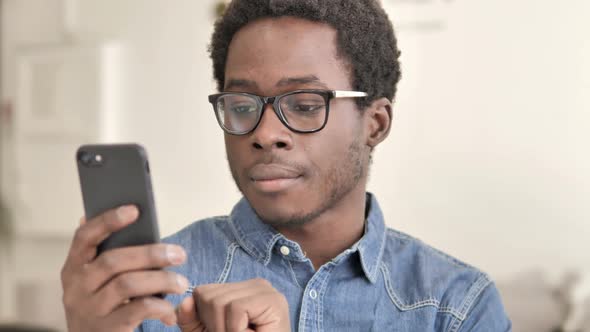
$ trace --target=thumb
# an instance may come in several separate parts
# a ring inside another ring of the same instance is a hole
[[[203,332],[206,330],[204,324],[200,321],[198,316],[194,299],[192,296],[187,296],[178,306],[176,310],[177,319],[177,323],[182,332]]]

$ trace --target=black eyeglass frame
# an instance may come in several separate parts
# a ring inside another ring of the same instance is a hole
[[[332,90],[306,89],[296,90],[275,96],[270,96],[266,97],[244,92],[226,92],[209,95],[207,100],[212,104],[217,121],[221,128],[227,133],[233,135],[245,135],[254,131],[258,126],[266,109],[266,105],[271,104],[275,113],[283,125],[293,132],[305,134],[318,132],[326,126],[329,114],[330,106],[330,100],[338,98],[357,98],[369,96],[366,92],[354,91]],[[296,129],[290,126],[280,106],[280,102],[281,98],[291,95],[302,93],[311,93],[319,95],[323,97],[325,102],[326,108],[325,115],[322,126],[316,129],[308,130],[302,130]],[[217,109],[217,102],[219,98],[226,95],[241,95],[254,98],[257,102],[259,111],[254,126],[249,130],[241,132],[232,131],[224,126]]]

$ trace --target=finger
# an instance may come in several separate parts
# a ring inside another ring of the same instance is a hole
[[[182,331],[192,331],[190,332],[205,331],[205,326],[200,320],[196,309],[195,302],[192,296],[188,296],[180,303],[176,310],[177,319],[177,323],[179,327]]]
[[[225,331],[226,318],[225,313],[228,305],[233,301],[237,299],[254,296],[259,293],[267,291],[274,291],[269,282],[263,279],[253,279],[247,281],[227,284],[207,285],[197,287],[194,292],[198,315],[201,317],[205,325],[210,329],[214,330]]]
[[[121,229],[133,222],[139,217],[139,211],[135,206],[127,205],[115,209],[109,210],[102,214],[90,220],[78,228],[73,239],[68,256],[68,262],[76,266],[89,262],[95,257],[97,246],[112,233]]]
[[[163,320],[164,324],[171,325],[175,324],[174,308],[168,301],[154,297],[149,296],[134,299],[127,304],[120,307],[105,319],[105,326],[119,326],[126,328],[122,330],[130,330],[134,329],[147,319],[156,319]]]
[[[110,210],[95,218],[89,222],[83,217],[80,222],[82,225],[78,227],[71,244],[69,252],[61,271],[61,280],[64,285],[71,284],[72,279],[75,275],[74,271],[78,270],[95,257],[98,244],[113,232],[125,227],[136,219],[138,214],[137,208],[133,206],[125,206],[115,210]]]
[[[224,307],[226,304],[226,302],[220,302],[226,300],[218,298],[220,297],[215,297],[210,294],[201,294],[205,296],[196,295],[193,299],[196,305],[196,315],[201,318],[202,323],[207,327],[207,330],[214,331],[225,331],[225,326]]]
[[[93,304],[96,309],[98,315],[106,315],[115,310],[116,308],[130,299],[138,297],[149,296],[155,294],[167,294],[171,293],[178,294],[182,294],[188,286],[188,280],[179,274],[170,271],[158,270],[152,271],[140,271],[130,272],[119,275],[110,281],[93,296]]]
[[[225,331],[224,307],[228,300],[228,296],[222,296],[226,294],[231,294],[236,291],[245,287],[246,282],[237,282],[239,283],[221,284],[210,284],[197,287],[193,290],[193,301],[196,307],[196,315],[201,318],[202,323],[210,330],[215,331]]]
[[[221,284],[210,284],[202,285],[197,287],[193,290],[193,294],[196,300],[198,306],[199,301],[203,301],[207,302],[225,293],[238,291],[239,290],[245,288],[254,290],[260,288],[265,288],[267,287],[272,289],[271,283],[264,279],[260,278],[252,279],[244,281],[231,283]]]
[[[223,320],[223,325],[224,331],[239,331],[241,332],[245,330],[249,327],[249,318],[245,311],[240,311],[244,314],[236,313],[235,304],[240,303],[244,299],[250,299],[255,298],[267,292],[275,292],[271,289],[255,289],[246,287],[238,290],[226,293],[217,297],[214,301],[214,303],[218,302],[219,304],[215,306],[215,312],[214,317],[220,320]],[[217,320],[215,324],[220,324]]]
[[[225,313],[226,321],[225,325],[228,331],[243,331],[251,325],[255,326],[256,332],[268,332],[288,329],[290,324],[288,318],[288,305],[284,296],[276,291],[266,291],[263,293],[258,293],[254,295],[233,300],[227,307]]]
[[[186,254],[183,248],[177,245],[161,244],[128,247],[110,250],[102,254],[91,263],[86,265],[85,272],[88,278],[87,290],[93,292],[102,287],[104,284],[117,275],[126,272],[141,270],[146,270],[158,268],[162,268],[173,265],[181,265],[186,259]]]

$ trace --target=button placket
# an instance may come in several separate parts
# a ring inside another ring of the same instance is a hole
[[[302,295],[301,308],[301,314],[298,326],[300,331],[322,331],[323,329],[322,325],[323,313],[323,298],[329,277],[333,271],[335,264],[328,263],[318,269],[314,275],[309,281]]]

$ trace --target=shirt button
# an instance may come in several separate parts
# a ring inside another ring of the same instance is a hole
[[[280,248],[280,252],[285,256],[288,256],[290,254],[290,250],[289,247],[285,246],[281,246]]]
[[[317,298],[317,294],[316,290],[312,289],[309,293],[309,295],[312,299],[316,299]]]

